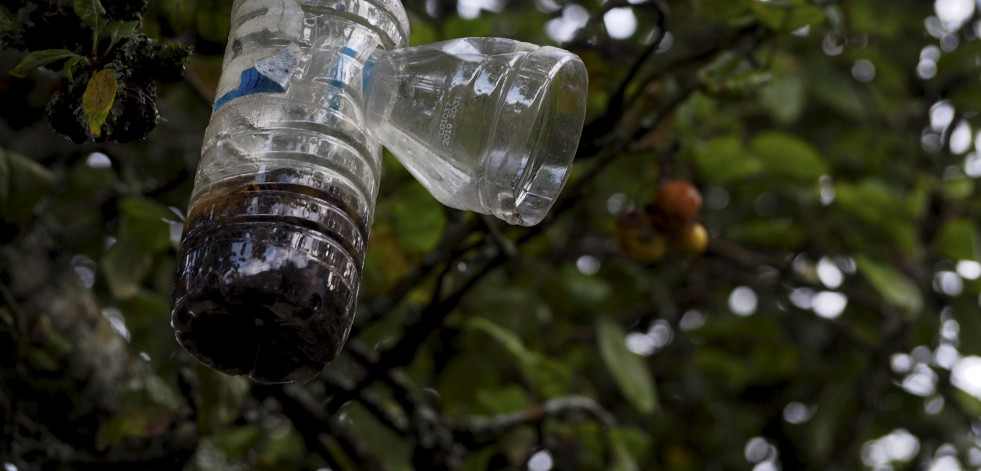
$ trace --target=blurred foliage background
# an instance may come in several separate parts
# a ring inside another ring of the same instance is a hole
[[[219,374],[197,363],[178,346],[169,325],[169,296],[176,244],[224,50],[231,0],[150,0],[141,15],[104,0],[108,14],[139,21],[135,34],[194,48],[181,81],[153,84],[159,122],[141,142],[75,144],[54,134],[44,115],[56,92],[88,80],[83,61],[69,83],[59,61],[20,77],[0,74],[0,460],[6,470],[60,469],[605,470],[978,469],[981,465],[981,235],[977,177],[981,176],[981,17],[973,0],[838,1],[834,0],[510,0],[408,0],[413,44],[466,36],[501,36],[567,48],[584,58],[591,78],[587,122],[570,182],[546,223],[529,229],[442,207],[389,156],[385,167],[354,331],[344,354],[307,385],[269,386]],[[665,180],[690,181],[705,197],[698,219],[709,231],[709,247],[703,254],[653,254],[643,249],[656,233],[633,244],[623,215],[644,211]],[[0,9],[5,40],[0,69],[10,72],[30,50],[72,46],[79,25],[67,1],[10,2]],[[146,125],[154,114],[143,113],[119,121]]]

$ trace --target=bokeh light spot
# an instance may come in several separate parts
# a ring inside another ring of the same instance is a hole
[[[574,37],[575,33],[587,23],[589,17],[589,13],[585,8],[580,5],[574,4],[568,4],[563,9],[561,17],[550,20],[546,23],[546,33],[554,40],[558,42],[565,42],[569,41]]]
[[[843,283],[843,275],[841,271],[832,260],[826,257],[822,257],[819,261],[816,268],[819,279],[827,287],[833,289],[837,288]]]
[[[769,447],[767,441],[761,437],[752,437],[746,444],[744,448],[744,455],[747,461],[751,463],[758,463],[766,459]]]
[[[941,132],[952,122],[954,115],[954,108],[948,101],[940,101],[931,106],[929,113],[930,121],[930,125],[933,130],[937,132]]]
[[[552,455],[546,450],[540,450],[531,455],[528,461],[528,467],[529,471],[548,471],[552,469],[554,465]]]
[[[595,257],[591,255],[582,255],[577,259],[576,264],[577,269],[582,273],[586,275],[593,275],[597,273],[601,266],[601,262]]]
[[[653,339],[651,336],[641,333],[635,332],[631,332],[626,335],[625,341],[627,349],[636,354],[643,356],[649,356],[656,352],[657,348]]]
[[[960,389],[978,398],[981,398],[981,357],[973,356],[967,356],[959,360],[952,369],[951,374],[951,383]]]
[[[628,208],[629,199],[625,193],[613,193],[607,200],[607,211],[613,215],[618,215]]]
[[[909,462],[918,454],[920,445],[919,439],[904,429],[897,429],[885,436],[865,443],[861,450],[861,457],[864,464],[877,469],[891,462]]]
[[[947,271],[940,271],[935,275],[933,285],[935,291],[951,296],[958,296],[963,290],[963,281],[955,272]]]
[[[902,384],[903,389],[912,394],[924,397],[929,396],[935,393],[937,377],[936,373],[926,365],[918,364],[913,369],[913,371],[903,379]]]
[[[800,424],[805,422],[811,418],[816,410],[816,407],[810,407],[798,401],[793,401],[786,405],[783,410],[783,417],[786,422],[793,424]]]
[[[875,67],[873,63],[866,59],[857,59],[854,64],[851,71],[854,79],[863,82],[869,82],[873,80],[875,76]]]
[[[631,37],[636,32],[637,24],[637,20],[632,9],[628,7],[611,8],[603,17],[607,31],[611,38],[616,39],[626,39]]]
[[[935,12],[937,16],[947,27],[948,31],[958,28],[961,24],[969,19],[973,16],[975,9],[975,4],[974,0],[936,0],[934,7]]]
[[[956,348],[949,344],[944,343],[938,346],[934,353],[934,364],[945,369],[952,369],[960,358],[959,353]]]
[[[728,303],[731,310],[736,314],[742,316],[748,316],[752,314],[756,311],[758,302],[756,293],[750,288],[745,286],[741,286],[734,289],[729,296]]]
[[[801,309],[810,310],[813,306],[813,299],[815,295],[815,291],[811,288],[803,287],[801,288],[797,288],[791,291],[789,298],[792,304]]]
[[[685,312],[680,321],[679,322],[679,327],[684,331],[688,331],[697,329],[705,324],[705,316],[700,311],[692,309]]]
[[[112,165],[110,158],[106,154],[99,152],[93,152],[87,156],[86,161],[86,165],[93,168],[110,168]]]
[[[960,120],[949,137],[949,146],[952,153],[957,155],[967,153],[972,147],[973,136],[969,124],[964,120]]]
[[[841,293],[830,291],[823,291],[816,294],[813,299],[813,311],[819,316],[824,318],[833,319],[839,317],[843,312],[847,304],[847,297]]]
[[[931,415],[935,415],[941,412],[945,404],[944,400],[942,396],[937,395],[929,398],[925,400],[924,405],[924,411]]]
[[[913,365],[913,360],[910,355],[903,353],[896,353],[891,356],[890,361],[891,368],[895,373],[904,374],[910,372]]]
[[[957,262],[956,271],[958,275],[965,279],[972,280],[978,279],[981,275],[981,263],[973,260],[961,260]]]

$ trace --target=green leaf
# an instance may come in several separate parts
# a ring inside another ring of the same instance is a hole
[[[877,178],[866,178],[856,183],[838,182],[835,186],[835,203],[866,222],[881,226],[883,230],[890,228],[898,221],[906,221],[912,217],[902,195],[897,192],[894,188]]]
[[[805,87],[803,82],[799,77],[782,75],[779,80],[774,81],[759,91],[760,103],[769,110],[771,116],[777,121],[784,124],[792,123],[798,120],[804,111],[806,99]]]
[[[29,347],[27,350],[25,359],[28,366],[33,369],[40,371],[52,372],[57,371],[62,368],[61,362],[51,353],[39,348]]]
[[[118,21],[106,24],[105,32],[111,39],[111,43],[114,44],[123,38],[133,34],[139,25],[139,20],[134,20],[132,21]]]
[[[585,274],[571,266],[566,266],[559,272],[559,279],[565,288],[566,294],[571,301],[585,306],[594,305],[607,299],[610,295],[612,290],[608,282],[602,278]]]
[[[460,471],[485,471],[489,469],[490,461],[496,454],[500,453],[500,451],[496,445],[492,444],[469,453],[466,456]]]
[[[18,154],[0,149],[0,221],[7,223],[20,223],[26,220],[32,213],[35,206],[50,189],[53,183],[53,176],[47,168],[28,158]]]
[[[413,23],[410,33],[410,40],[409,42],[410,46],[415,46],[432,43],[438,41],[437,33],[431,24],[424,22]]]
[[[726,237],[737,241],[744,240],[760,245],[783,250],[798,250],[802,244],[806,242],[808,235],[805,229],[798,224],[788,220],[770,219],[751,219],[745,222],[737,223],[726,229]]]
[[[21,61],[10,73],[12,76],[24,78],[32,71],[37,68],[63,59],[70,58],[74,61],[73,65],[83,58],[81,56],[66,49],[48,49],[44,50],[31,52],[21,60]]]
[[[501,381],[498,365],[501,361],[496,358],[492,360],[485,355],[482,351],[465,350],[456,354],[443,368],[434,387],[439,393],[448,414],[462,414],[485,413],[490,411],[481,409],[477,396],[479,391],[500,387]],[[481,338],[482,343],[486,343],[485,339]]]
[[[442,36],[446,38],[475,37],[490,36],[492,32],[493,18],[487,14],[473,19],[467,19],[457,16],[452,16],[445,21],[442,26],[443,32]]]
[[[613,469],[616,471],[635,471],[640,469],[638,462],[638,458],[642,456],[648,447],[651,440],[649,435],[638,429],[626,426],[615,426],[610,429],[608,435],[613,453],[614,462]]]
[[[959,110],[974,112],[981,111],[981,90],[976,87],[970,87],[972,88],[960,89],[955,91],[950,95],[952,104]]]
[[[693,3],[700,13],[709,19],[722,20],[728,19],[745,14],[749,12],[749,0],[697,0]]]
[[[776,0],[772,1],[762,1],[758,0],[753,2],[752,7],[753,12],[758,20],[769,29],[780,32],[792,31],[808,25],[814,25],[824,21],[825,17],[823,10],[812,5],[806,5],[799,1]]]
[[[152,254],[144,250],[138,240],[132,239],[121,239],[111,246],[102,258],[101,268],[109,285],[110,291],[116,299],[128,299],[136,295],[139,290],[140,284],[149,272],[152,262]]]
[[[871,244],[867,249],[873,246],[897,248],[906,253],[912,253],[917,250],[915,214],[913,208],[908,203],[915,199],[916,192],[911,192],[905,196],[892,186],[878,178],[865,178],[856,183],[836,182],[834,203],[858,219],[850,221],[843,217],[844,225],[841,230],[841,235],[846,238],[854,245],[861,239]]]
[[[497,414],[512,412],[518,410],[524,409],[531,406],[526,391],[522,388],[515,385],[508,385],[498,388],[482,388],[476,392],[476,401],[485,409],[490,413]]]
[[[258,424],[250,424],[227,428],[211,437],[220,448],[230,457],[237,457],[244,456],[263,436],[263,430]]]
[[[759,172],[762,168],[761,162],[753,155],[748,152],[739,138],[732,136],[714,138],[705,143],[696,144],[693,155],[695,161],[701,173],[709,180],[722,184],[728,184],[735,183]]]
[[[241,410],[247,399],[251,385],[248,380],[239,376],[234,377],[222,374],[199,363],[194,363],[197,385],[195,395],[198,405],[197,425],[200,434],[205,437],[223,429],[241,414]]]
[[[407,470],[412,469],[408,466],[411,461],[412,449],[409,443],[391,429],[379,422],[377,418],[358,403],[345,409],[345,413],[356,426],[351,429],[352,433],[373,455],[377,457],[382,465],[378,469],[397,470]]]
[[[626,332],[611,320],[604,317],[597,320],[597,338],[601,358],[622,392],[638,411],[645,413],[652,413],[657,407],[656,392],[653,379],[648,370],[642,357],[630,351],[626,346]]]
[[[487,334],[505,348],[505,350],[524,364],[532,364],[537,362],[534,353],[527,349],[519,337],[513,332],[503,328],[487,319],[480,317],[474,317],[467,321],[468,328],[479,330]]]
[[[86,23],[96,28],[99,26],[98,17],[105,14],[106,12],[99,0],[74,0],[73,7],[76,14],[78,16]]]
[[[845,381],[838,381],[823,385],[817,404],[818,413],[813,417],[810,427],[806,432],[809,445],[813,452],[822,455],[827,455],[833,451],[836,442],[835,438],[837,433],[844,428],[851,418],[848,413],[851,405],[855,404],[855,390],[852,384]]]
[[[88,120],[91,134],[95,136],[101,135],[102,127],[106,120],[114,101],[118,85],[115,77],[116,71],[109,69],[103,69],[93,75],[87,85],[82,98],[82,108]]]
[[[976,298],[961,297],[955,300],[952,308],[953,316],[959,325],[960,338],[967,339],[977,339],[981,334],[981,312],[977,310]],[[981,342],[971,341],[965,341],[958,344],[958,351],[965,356],[974,355],[981,355]]]
[[[864,120],[871,113],[863,103],[863,97],[855,87],[855,81],[852,76],[824,62],[810,63],[807,71],[806,82],[816,100],[831,108],[837,113],[845,117],[857,120]]]
[[[880,295],[887,303],[904,310],[910,316],[917,315],[923,306],[922,296],[918,286],[908,277],[893,267],[874,261],[866,256],[858,255],[856,259],[857,268],[873,286]]]
[[[63,187],[59,193],[59,199],[64,198],[64,201],[71,201],[81,199],[96,192],[108,193],[118,181],[116,171],[110,166],[92,167],[85,160],[81,160],[69,170]]]
[[[177,219],[175,215],[167,208],[153,200],[142,197],[128,197],[120,200],[117,205],[121,213],[126,216],[120,231],[122,236],[139,241],[143,249],[152,252],[157,252],[167,249],[170,245],[170,228],[167,221]]]
[[[483,317],[474,317],[467,321],[467,328],[480,331],[488,335],[501,345],[512,356],[516,359],[525,378],[543,397],[553,397],[563,393],[566,389],[570,378],[570,372],[561,365],[527,348],[515,332],[502,327]]]
[[[959,177],[943,181],[943,192],[946,197],[952,200],[964,200],[969,198],[974,194],[975,186],[975,182],[973,178],[963,177]]]
[[[960,218],[949,221],[943,225],[935,240],[934,245],[935,249],[945,258],[952,261],[965,260],[977,260],[981,254],[977,254],[975,251],[976,242],[978,235],[974,222],[967,218]]]
[[[0,6],[0,33],[7,33],[16,30],[22,23],[18,19],[17,15],[11,12],[5,6]]]
[[[937,71],[933,80],[937,85],[946,87],[950,84],[955,84],[969,77],[976,78],[978,66],[977,59],[981,53],[981,41],[970,41],[962,44],[953,51],[944,53],[936,62]],[[976,87],[952,87],[956,98],[958,93],[965,93],[969,90],[976,90]]]
[[[702,347],[695,351],[693,359],[695,364],[705,375],[722,384],[729,391],[737,391],[745,387],[750,375],[749,368],[737,357],[721,349],[713,347]]]
[[[63,67],[63,71],[65,75],[69,82],[73,82],[74,80],[72,71],[73,67],[83,60],[85,58],[79,55],[74,55],[68,59],[65,63]]]
[[[828,173],[828,168],[818,152],[807,142],[795,136],[778,132],[766,131],[756,135],[749,144],[750,151],[760,159],[767,170],[777,176],[789,178],[801,182],[817,182],[820,177]]]
[[[100,424],[96,439],[98,446],[104,447],[137,437],[152,437],[160,435],[168,430],[174,419],[174,413],[160,406],[148,405],[141,405],[140,407],[125,411],[111,418]]]
[[[969,416],[976,417],[981,415],[981,401],[977,397],[958,388],[954,390],[954,396],[959,406],[964,409],[964,412]]]
[[[404,249],[424,253],[434,248],[439,241],[446,223],[446,217],[442,206],[420,185],[412,183],[400,186],[391,197],[392,206],[391,210],[394,217],[394,224],[399,241]]]

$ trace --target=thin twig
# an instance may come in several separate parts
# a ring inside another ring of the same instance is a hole
[[[613,9],[620,8],[629,8],[646,6],[649,4],[634,4],[629,2],[629,0],[608,0],[601,5],[599,9],[594,12],[583,26],[577,30],[575,35],[568,41],[561,43],[562,47],[567,48],[572,48],[581,47],[589,45],[587,37],[595,26],[603,22],[605,14]],[[561,8],[557,12],[561,12]]]
[[[541,422],[547,418],[557,416],[570,411],[585,411],[606,428],[616,425],[616,418],[593,399],[585,396],[577,395],[570,395],[553,398],[543,403],[524,410],[491,416],[474,416],[449,420],[450,427],[457,433],[462,433],[474,435],[483,434],[499,434],[519,426]]]
[[[210,107],[215,101],[215,90],[207,84],[205,82],[193,67],[185,67],[184,77],[204,103]]]
[[[427,278],[436,267],[453,257],[458,245],[473,233],[479,223],[473,218],[467,218],[456,225],[447,228],[436,248],[425,254],[415,266],[385,294],[378,297],[369,305],[361,323],[363,325],[369,324],[387,313]],[[357,325],[352,328],[351,337],[355,337],[359,329]]]
[[[667,33],[665,26],[665,14],[659,5],[655,2],[649,2],[642,5],[654,8],[658,13],[656,24],[657,35],[652,42],[634,62],[625,77],[621,82],[610,99],[604,114],[584,127],[583,137],[580,141],[577,154],[594,152],[597,144],[601,145],[606,144],[599,136],[609,136],[611,131],[623,115],[625,98],[627,91],[647,61],[660,47]]]
[[[651,43],[637,59],[633,63],[625,78],[620,85],[610,100],[610,107],[617,107],[622,108],[623,103],[627,90],[637,76],[641,68],[645,65],[647,61],[660,47],[665,37],[667,32],[665,28],[665,14],[661,7],[654,0],[640,5],[652,8],[657,12],[657,18],[655,24],[657,35]]]
[[[27,329],[26,324],[27,315],[20,307],[16,300],[14,295],[4,283],[0,281],[0,295],[15,317],[15,323],[20,334],[24,335]]]

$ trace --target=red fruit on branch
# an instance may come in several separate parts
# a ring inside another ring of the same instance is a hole
[[[702,197],[699,191],[690,183],[676,180],[662,184],[657,191],[652,205],[650,209],[655,227],[665,232],[677,232],[683,229],[696,215],[702,206]]]

